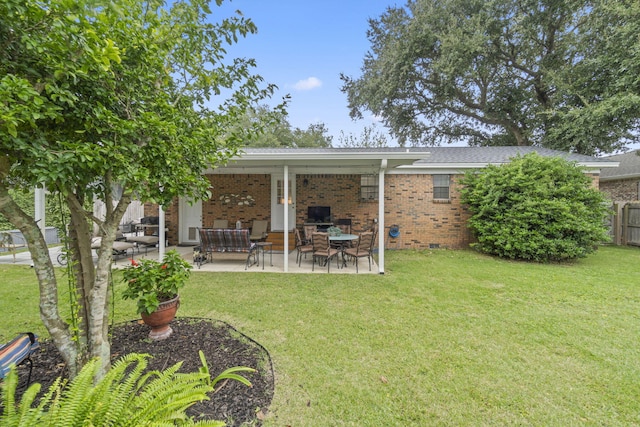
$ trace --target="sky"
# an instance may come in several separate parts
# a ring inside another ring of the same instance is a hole
[[[373,115],[365,113],[365,118],[355,122],[350,118],[346,95],[340,89],[342,85],[340,73],[356,78],[361,76],[361,67],[366,53],[371,46],[365,34],[369,28],[368,19],[378,19],[389,6],[403,6],[405,1],[385,0],[324,0],[320,1],[298,0],[227,0],[221,8],[214,8],[212,17],[227,16],[237,9],[256,24],[259,32],[240,40],[228,53],[233,57],[246,57],[255,58],[257,65],[255,72],[263,77],[266,82],[276,84],[279,89],[268,104],[276,105],[288,93],[291,97],[288,109],[290,126],[305,129],[311,124],[321,122],[325,124],[333,138],[333,145],[338,146],[340,134],[359,136],[366,125],[370,126],[376,122]],[[381,124],[376,124],[377,131],[385,131]],[[389,145],[396,145],[390,138]]]

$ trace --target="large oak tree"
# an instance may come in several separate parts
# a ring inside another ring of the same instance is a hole
[[[412,0],[404,7],[390,7],[379,19],[371,19],[368,35],[372,47],[364,59],[361,76],[357,78],[343,75],[343,91],[347,94],[352,117],[358,118],[367,110],[383,118],[386,125],[401,144],[436,145],[445,142],[465,142],[471,145],[535,145],[592,155],[619,149],[631,140],[637,130],[640,105],[637,77],[640,49],[638,34],[640,8],[638,0]]]
[[[225,162],[249,136],[255,136],[256,127],[240,128],[232,125],[252,107],[272,94],[274,89],[253,72],[255,64],[251,59],[225,59],[225,46],[256,30],[252,21],[238,14],[214,21],[208,0],[164,2],[156,0],[6,0],[0,3],[0,212],[22,231],[28,242],[40,288],[40,316],[73,375],[92,357],[101,357],[104,372],[108,367],[110,351],[108,331],[111,248],[121,218],[132,198],[167,205],[176,197],[206,198],[209,183],[201,174],[204,169]],[[70,212],[69,233],[75,288],[74,315],[70,321],[61,317],[58,298],[59,284],[43,237],[34,219],[17,205],[8,190],[42,185],[53,194],[59,194]],[[85,206],[96,198],[106,203],[106,218],[96,218]],[[94,231],[102,238],[97,264],[93,262],[91,244]]]

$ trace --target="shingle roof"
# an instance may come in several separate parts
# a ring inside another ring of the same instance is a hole
[[[493,164],[506,163],[511,159],[519,155],[525,155],[532,152],[536,152],[542,156],[558,156],[566,158],[568,160],[583,163],[601,163],[610,162],[610,160],[583,155],[570,153],[538,147],[524,146],[500,146],[496,147],[434,147],[430,148],[431,155],[423,160],[417,161],[416,164],[452,163],[455,164],[464,163],[471,164],[475,163],[484,164]]]
[[[640,177],[640,154],[639,156],[640,150],[638,150],[611,156],[604,158],[608,160],[619,162],[619,168],[603,169],[601,172],[600,179],[605,181],[609,180],[631,178]]]

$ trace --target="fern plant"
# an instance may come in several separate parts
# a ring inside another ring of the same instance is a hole
[[[34,402],[41,386],[35,383],[26,390],[20,402],[16,404],[15,393],[19,378],[13,368],[2,385],[2,399],[4,411],[0,418],[0,424],[4,427],[16,427],[40,425],[59,426],[111,426],[118,427],[151,426],[186,426],[190,425],[222,427],[226,424],[221,421],[195,421],[186,415],[186,409],[197,402],[208,399],[207,393],[213,392],[215,384],[222,379],[235,379],[247,385],[251,385],[245,378],[233,373],[239,371],[250,371],[250,368],[231,368],[212,380],[202,353],[201,357],[204,367],[200,372],[188,373],[177,372],[183,363],[178,363],[163,371],[145,372],[150,355],[133,353],[124,356],[113,364],[112,368],[97,384],[93,383],[99,364],[97,358],[88,363],[69,384],[59,378],[34,408]]]

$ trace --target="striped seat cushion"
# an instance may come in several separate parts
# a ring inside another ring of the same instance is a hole
[[[0,346],[0,378],[4,378],[10,370],[11,365],[18,365],[30,357],[34,353],[36,352],[40,345],[39,344],[37,336],[31,333],[26,333],[19,335],[7,344]]]
[[[249,237],[250,235],[248,229],[225,229],[224,234],[226,250],[230,252],[252,252],[256,247],[255,243],[251,242]]]
[[[226,249],[224,231],[225,233],[225,229],[212,229],[210,238],[211,250],[215,252],[224,252]]]

